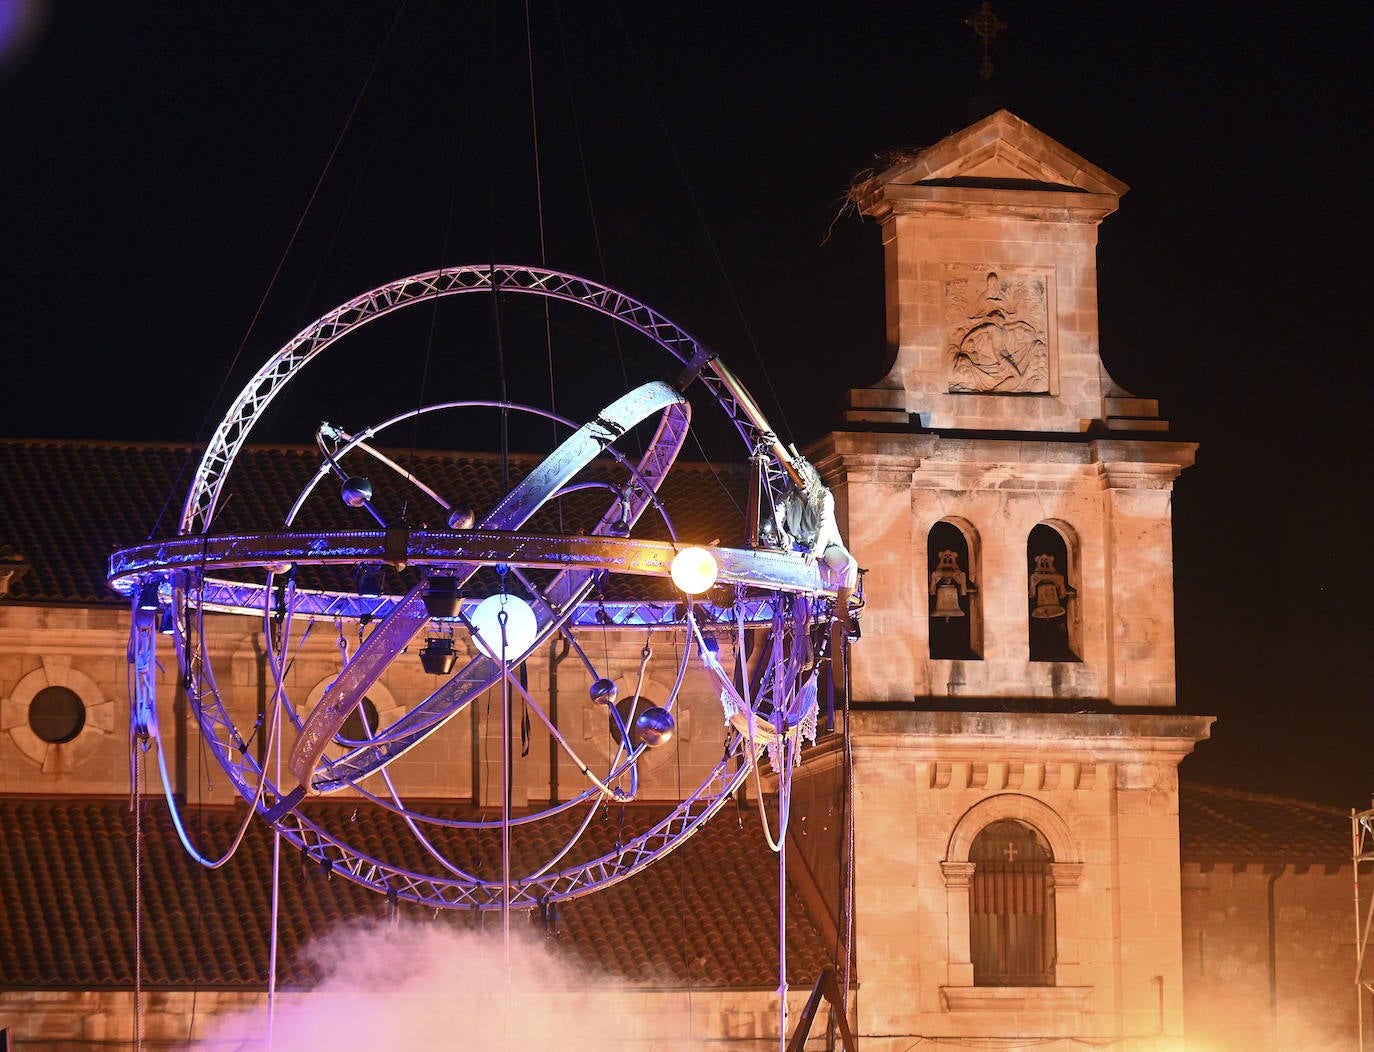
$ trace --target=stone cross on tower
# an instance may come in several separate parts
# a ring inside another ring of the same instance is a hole
[[[978,11],[972,16],[964,20],[965,25],[969,26],[982,43],[983,54],[978,73],[985,83],[991,80],[994,70],[990,56],[991,43],[998,33],[1008,27],[997,18],[988,1],[984,0]]]

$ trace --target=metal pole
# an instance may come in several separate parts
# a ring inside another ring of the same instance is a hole
[[[502,741],[502,892],[501,911],[504,967],[508,987],[511,967],[510,946],[511,841],[510,836],[512,765],[510,668],[507,662],[507,614],[504,609],[497,615],[501,631],[501,662],[503,670],[501,695]]]
[[[1359,882],[1359,867],[1362,853],[1361,849],[1362,839],[1360,816],[1352,807],[1351,813],[1352,833],[1352,857],[1356,936],[1355,949],[1356,953],[1355,984],[1357,1002],[1358,1052],[1365,1051],[1364,1030],[1363,962],[1364,946],[1361,919],[1361,906]]]
[[[708,364],[721,383],[735,400],[739,408],[760,433],[761,438],[771,447],[776,458],[796,486],[805,487],[805,482],[795,464],[791,453],[776,436],[762,411],[742,383],[723,362],[713,357]]]
[[[779,884],[778,935],[779,943],[779,1052],[786,1052],[788,1037],[787,1029],[786,924],[786,845],[787,829],[783,824],[780,833],[778,878]],[[788,775],[792,759],[788,751],[788,739],[780,736],[778,752],[782,768],[779,772],[779,807],[780,821],[790,803],[790,779]]]

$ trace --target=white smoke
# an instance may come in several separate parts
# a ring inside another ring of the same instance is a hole
[[[557,960],[537,936],[511,934],[508,957],[500,934],[461,933],[437,924],[405,923],[342,928],[316,942],[307,953],[326,976],[309,992],[279,991],[270,1029],[266,1008],[228,1019],[212,1036],[192,1047],[200,1052],[234,1049],[279,1052],[316,1052],[325,1046],[416,1051],[467,1049],[498,1052],[558,1049],[562,1052],[602,1052],[623,1034],[624,1016],[606,1001],[619,984]]]

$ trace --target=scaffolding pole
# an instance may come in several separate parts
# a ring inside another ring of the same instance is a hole
[[[1351,810],[1354,901],[1355,909],[1356,945],[1355,989],[1357,1000],[1357,1015],[1360,1052],[1365,1052],[1367,1047],[1365,1010],[1369,994],[1374,993],[1374,962],[1367,963],[1371,928],[1374,924],[1374,892],[1367,903],[1363,901],[1360,883],[1360,872],[1362,863],[1374,863],[1374,809],[1358,812]]]

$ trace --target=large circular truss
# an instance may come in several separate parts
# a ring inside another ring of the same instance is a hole
[[[110,559],[111,585],[134,600],[132,733],[156,738],[158,626],[171,626],[180,672],[206,743],[245,801],[313,861],[383,894],[436,907],[526,908],[577,896],[625,878],[687,839],[742,785],[765,747],[794,758],[801,735],[813,732],[818,688],[837,591],[819,564],[760,540],[755,529],[744,547],[712,547],[720,578],[711,601],[660,602],[636,598],[633,581],[669,577],[674,557],[688,542],[667,522],[669,541],[636,537],[643,516],[667,516],[658,495],[691,429],[690,390],[702,391],[737,431],[754,480],[748,512],[756,525],[798,480],[798,467],[739,380],[704,346],[652,308],[595,281],[545,269],[490,264],[434,270],[379,286],[318,318],[279,350],[246,384],[207,444],[184,505],[177,537],[122,549]],[[420,414],[473,407],[553,415],[547,410],[476,399],[423,406],[354,434],[320,426],[321,466],[282,521],[251,532],[215,530],[222,493],[257,421],[302,368],[358,327],[411,305],[468,293],[543,297],[595,311],[645,336],[674,359],[672,380],[649,380],[609,400],[590,420],[563,422],[568,436],[479,517],[391,460],[372,440],[389,426]],[[653,716],[668,727],[689,665],[719,694],[729,730],[720,760],[704,779],[650,828],[594,858],[577,853],[574,845],[599,805],[634,799],[642,757],[656,737],[621,727],[620,747],[604,773],[596,775],[520,681],[517,669],[545,641],[563,637],[584,656],[577,635],[626,628],[681,635],[672,693]],[[491,831],[497,824],[414,805],[397,790],[389,773],[393,764],[492,688],[519,692],[589,781],[585,791],[562,803],[502,820],[501,827],[555,820],[574,830],[563,845],[535,868],[492,880],[453,862],[442,845],[467,831]],[[474,650],[469,661],[445,673],[439,687],[387,724],[346,739],[341,729],[382,675],[420,636],[471,628],[462,600],[493,573],[533,611],[533,636],[515,652]],[[260,619],[272,678],[278,757],[291,753],[285,770],[246,746],[255,729],[239,725],[216,684],[204,614],[229,613]],[[359,846],[311,812],[313,799],[348,790],[391,815],[412,833],[429,865],[402,864]],[[357,622],[360,642],[312,707],[290,697],[286,673],[293,644],[314,621]],[[346,457],[389,468],[451,513],[449,530],[415,529],[385,519],[343,465]],[[344,481],[346,503],[373,515],[369,529],[300,529],[296,514],[331,476]],[[555,532],[530,530],[530,523],[549,502],[598,484],[612,494],[602,514]],[[374,566],[408,571],[405,590],[340,587],[337,570]],[[705,619],[729,637],[742,664],[748,632],[756,671],[740,674],[701,629]],[[633,459],[617,444],[636,428],[653,430]],[[595,482],[599,464],[620,465],[616,484]],[[608,578],[629,583],[606,598]]]

